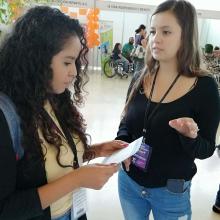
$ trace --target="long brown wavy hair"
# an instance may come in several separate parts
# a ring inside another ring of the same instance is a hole
[[[151,17],[159,13],[170,11],[176,18],[180,26],[182,31],[181,40],[181,45],[177,53],[177,63],[178,61],[177,69],[179,74],[184,75],[191,77],[207,75],[207,72],[200,68],[200,55],[198,41],[198,27],[197,20],[196,11],[193,5],[187,1],[183,0],[167,0],[159,5],[155,10]],[[134,79],[130,88],[130,91],[128,95],[126,104],[123,113],[124,116],[127,111],[128,106],[130,102],[137,93],[142,85],[144,80],[151,75],[155,74],[158,70],[160,66],[159,61],[154,59],[152,56],[149,46],[148,46],[145,60],[146,64],[145,68],[139,76]]]
[[[2,45],[0,51],[0,90],[9,96],[15,104],[18,113],[21,119],[22,139],[22,144],[26,152],[28,152],[30,158],[40,157],[44,163],[44,156],[42,152],[41,142],[38,135],[38,128],[41,127],[45,140],[49,143],[54,145],[57,149],[57,163],[62,166],[59,159],[61,142],[61,137],[51,128],[53,127],[48,119],[43,116],[42,111],[45,101],[49,99],[54,111],[59,113],[65,126],[70,132],[78,135],[84,145],[85,149],[88,149],[88,139],[85,132],[86,126],[84,119],[77,108],[83,103],[83,95],[82,91],[83,87],[88,80],[86,72],[88,64],[87,57],[88,50],[83,28],[79,24],[78,20],[70,18],[62,13],[57,9],[52,8],[45,6],[38,6],[29,10],[27,13],[17,20],[11,34],[7,38]],[[62,50],[65,44],[72,37],[78,37],[81,43],[81,50],[79,56],[76,60],[76,64],[77,74],[76,79],[73,85],[74,89],[74,93],[67,89],[63,93],[58,95],[49,93],[53,73],[51,67],[52,58]]]

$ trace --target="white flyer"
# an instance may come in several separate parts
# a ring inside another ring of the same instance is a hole
[[[103,164],[120,163],[126,159],[130,157],[136,153],[139,149],[141,145],[143,138],[143,136],[139,138],[132,142],[126,147],[117,151],[110,156],[105,158],[102,162]]]

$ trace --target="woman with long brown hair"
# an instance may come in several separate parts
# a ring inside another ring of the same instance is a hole
[[[127,101],[117,135],[117,139],[131,142],[143,136],[143,140],[139,150],[131,159],[130,167],[127,162],[119,174],[119,194],[124,215],[126,220],[148,220],[151,210],[155,220],[166,220],[191,219],[190,187],[191,181],[197,170],[194,159],[205,159],[211,156],[215,149],[215,138],[220,117],[220,106],[218,90],[216,82],[200,68],[200,58],[199,54],[197,21],[195,8],[188,2],[184,0],[169,0],[160,4],[156,9],[151,18],[147,58],[145,70],[135,81],[129,91]]]

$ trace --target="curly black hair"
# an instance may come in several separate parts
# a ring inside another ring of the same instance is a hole
[[[43,107],[46,100],[49,100],[55,112],[59,112],[59,114],[62,118],[63,124],[72,132],[78,135],[84,145],[85,149],[88,149],[88,139],[85,132],[86,126],[84,119],[77,109],[83,102],[83,96],[82,91],[85,84],[88,80],[87,71],[88,62],[86,58],[88,51],[87,43],[84,35],[84,31],[77,19],[72,19],[61,12],[57,9],[44,6],[38,6],[27,10],[29,11],[17,20],[10,35],[5,40],[1,46],[0,51],[0,91],[8,95],[15,104],[18,113],[21,119],[21,128],[23,133],[22,142],[24,148],[31,156],[39,155],[43,162],[45,157],[42,152],[41,142],[38,135],[38,128],[41,127],[45,139],[52,144],[58,149],[57,157],[57,161],[60,166],[64,166],[60,163],[59,158],[61,139],[52,128],[50,121],[43,116]],[[61,94],[51,94],[49,89],[53,74],[51,67],[52,58],[62,50],[65,44],[71,37],[78,37],[81,43],[81,50],[76,62],[77,75],[73,85],[74,89],[74,95],[67,89]]]

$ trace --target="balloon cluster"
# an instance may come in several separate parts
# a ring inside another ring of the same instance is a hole
[[[100,9],[96,8],[92,9],[89,9],[87,15],[87,30],[86,34],[87,38],[87,43],[89,48],[93,48],[97,46],[99,46],[100,43],[98,31],[99,29],[99,17]]]
[[[79,15],[84,16],[85,16],[87,21],[86,24],[86,33],[87,45],[89,48],[93,48],[100,45],[100,37],[98,33],[99,27],[99,19],[100,9],[98,8],[87,9],[85,8],[80,8],[79,11]],[[68,7],[66,6],[61,6],[60,8],[62,12],[72,17],[73,18],[77,18],[77,13],[70,12]]]

